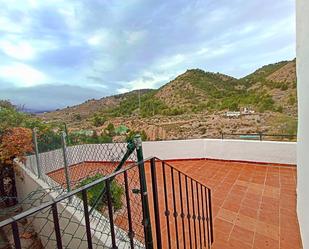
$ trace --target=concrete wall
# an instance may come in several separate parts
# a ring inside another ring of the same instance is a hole
[[[305,248],[309,248],[309,216],[308,212],[309,208],[309,183],[308,179],[309,175],[309,13],[309,0],[296,0],[296,14],[297,18],[296,22],[297,42],[297,60],[298,104],[298,117],[299,115],[298,131],[297,166],[298,185],[297,194],[297,204],[298,216],[302,235],[303,247]]]
[[[296,142],[284,142],[262,141],[229,140],[213,139],[197,139],[195,140],[176,140],[170,141],[144,142],[143,145],[144,157],[156,156],[162,159],[180,159],[201,158],[205,158],[229,160],[237,160],[244,161],[261,162],[285,164],[296,164]]]

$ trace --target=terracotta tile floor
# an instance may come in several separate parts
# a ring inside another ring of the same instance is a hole
[[[186,160],[184,161],[171,161],[169,163],[195,179],[211,188],[212,192],[212,197],[214,228],[215,231],[213,249],[262,249],[266,248],[275,249],[298,249],[302,248],[296,211],[296,167],[277,166],[269,164],[265,165],[252,163],[230,162],[211,160]],[[72,176],[73,180],[78,181],[81,171],[84,176],[96,169],[103,170],[103,164],[106,167],[104,171],[109,171],[116,166],[96,162],[80,165],[72,166]],[[64,183],[64,177],[63,172],[58,171],[49,175],[59,182]],[[147,178],[149,179],[149,173],[146,169]],[[164,234],[165,229],[161,230]],[[136,212],[140,213],[141,209]]]
[[[226,249],[233,248],[244,249],[248,248],[255,249],[262,249],[266,248],[275,249],[297,249],[302,248],[298,222],[296,211],[296,167],[288,167],[272,165],[266,165],[250,163],[229,162],[210,160],[198,160],[194,161],[179,161],[170,163],[211,188],[213,195],[213,213],[215,237],[215,241],[212,248],[217,249]]]

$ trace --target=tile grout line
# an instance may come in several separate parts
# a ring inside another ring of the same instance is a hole
[[[265,191],[266,181],[269,169],[267,166],[267,168],[266,173],[264,181],[262,194],[261,199],[258,210],[257,223],[260,215],[260,213],[261,207],[264,193]],[[253,242],[252,249],[254,246],[256,234],[257,233],[256,230],[257,226],[256,226],[253,239]]]
[[[232,228],[229,235],[228,240],[229,242],[233,229],[234,229],[237,218],[240,212],[240,207],[239,209],[236,216],[235,220],[234,220]],[[242,168],[238,176],[233,185],[234,186],[237,180],[241,174],[241,173],[244,169],[244,166],[242,166]],[[241,202],[242,203],[245,196],[245,195],[248,191],[248,185],[246,191],[246,192],[243,197],[243,198]]]

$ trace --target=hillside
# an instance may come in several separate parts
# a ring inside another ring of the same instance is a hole
[[[133,91],[125,94],[106,97],[99,100],[89,100],[82,104],[42,115],[43,119],[57,121],[61,120],[69,123],[69,126],[76,129],[80,128],[95,129],[99,132],[109,123],[116,125],[124,124],[134,130],[145,130],[148,136],[153,139],[180,138],[208,136],[215,136],[222,131],[229,132],[255,132],[260,131],[276,133],[295,133],[297,119],[296,70],[295,60],[276,63],[264,66],[246,77],[238,79],[223,74],[207,72],[199,69],[190,69],[156,90],[141,90],[141,109],[139,109],[138,91]],[[254,115],[232,119],[224,117],[226,111],[237,111],[246,107],[256,111]],[[99,118],[103,122],[96,122]]]
[[[56,121],[66,122],[70,124],[75,124],[79,125],[83,121],[88,118],[93,116],[95,112],[96,113],[104,111],[113,108],[115,108],[128,99],[138,95],[138,91],[135,90],[127,93],[110,96],[101,98],[97,100],[93,99],[88,100],[81,104],[66,108],[40,114],[38,116],[48,121],[53,121],[58,122]],[[140,92],[141,95],[153,91],[150,89],[141,89]]]

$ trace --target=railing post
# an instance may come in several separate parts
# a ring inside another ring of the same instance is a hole
[[[21,245],[19,231],[18,225],[17,221],[15,221],[11,224],[13,233],[14,244],[16,246],[13,248],[17,249],[21,249],[22,248]]]
[[[161,228],[160,221],[160,217],[159,202],[158,197],[157,178],[156,171],[155,158],[152,158],[151,161],[151,170],[152,186],[153,194],[154,210],[155,218],[156,234],[157,248],[160,249],[162,248]]]
[[[93,249],[92,242],[91,230],[89,216],[88,204],[87,193],[87,189],[83,190],[82,191],[82,196],[84,212],[85,222],[86,227],[86,231],[87,239],[88,249]]]
[[[62,138],[61,136],[62,142],[62,147],[64,163],[64,169],[66,181],[67,189],[68,193],[69,192],[71,191],[70,180],[68,165],[67,155],[66,148],[66,143],[65,132],[62,132]]]
[[[37,131],[35,127],[33,130],[33,139],[35,154],[36,162],[37,170],[37,174],[38,178],[41,178],[41,171],[39,159],[38,143],[37,140]]]
[[[112,243],[112,249],[116,249],[118,248],[116,244],[116,239],[115,230],[113,214],[113,207],[111,193],[110,184],[110,180],[109,178],[105,181],[106,187],[107,199],[109,219],[110,224],[110,228]]]
[[[137,156],[139,171],[140,184],[141,192],[142,207],[143,213],[143,224],[144,228],[145,240],[146,249],[151,249],[153,248],[153,244],[152,233],[150,216],[148,198],[146,179],[144,164],[143,160],[142,142],[141,137],[138,133],[134,138],[135,147],[137,152]]]
[[[62,245],[62,240],[60,228],[58,213],[57,208],[57,203],[53,203],[51,207],[53,215],[53,219],[55,234],[56,238],[57,246],[58,249],[62,249],[63,248]]]

